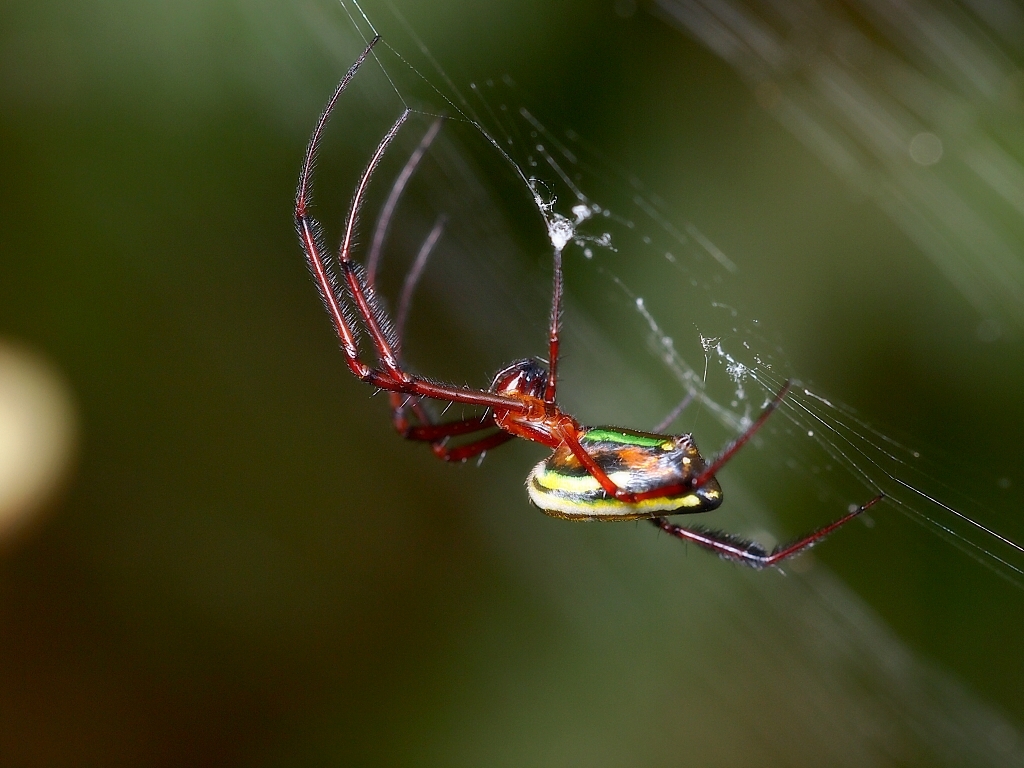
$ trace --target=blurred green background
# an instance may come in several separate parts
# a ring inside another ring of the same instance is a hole
[[[47,360],[66,384],[78,416],[75,462],[32,523],[0,542],[0,763],[7,765],[851,765],[1022,764],[1024,592],[891,509],[836,536],[788,574],[747,572],[635,526],[579,526],[548,519],[529,506],[521,483],[542,450],[515,444],[479,466],[446,467],[389,430],[386,403],[348,375],[296,245],[290,213],[301,155],[323,101],[363,45],[340,7],[329,0],[33,3],[8,0],[0,17],[0,338]],[[570,127],[657,193],[677,221],[692,221],[740,266],[731,294],[783,349],[793,372],[924,454],[957,503],[1009,535],[1023,534],[1024,330],[1004,319],[1000,336],[980,339],[978,312],[864,190],[853,190],[778,124],[730,66],[647,8],[628,2],[401,2],[402,12],[457,84],[510,74],[530,109],[552,125]],[[563,401],[583,419],[645,428],[681,394],[644,348],[643,332],[590,314],[596,336],[569,361]],[[455,339],[422,322],[413,335],[418,363],[463,354],[465,377],[482,386],[507,346],[521,356],[540,352],[547,273],[537,251],[519,254],[541,314],[520,325],[530,301]],[[842,508],[802,494],[798,477],[772,478],[757,450],[722,474],[730,504],[721,526],[764,517],[759,529],[792,534],[826,521]],[[345,199],[394,104],[372,100],[378,77],[353,92],[351,110],[325,150],[319,180],[335,235]],[[661,296],[663,324],[692,347],[694,319],[659,265],[638,258],[615,266],[633,289]],[[569,299],[599,308],[610,281],[597,270],[569,267]],[[425,288],[429,318],[468,298],[473,282],[446,296],[441,282]],[[367,13],[395,25],[386,5],[366,2]],[[528,231],[538,223],[526,207],[511,225]],[[702,438],[706,453],[726,434]]]

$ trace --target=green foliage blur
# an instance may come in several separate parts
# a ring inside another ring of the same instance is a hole
[[[528,505],[521,482],[543,451],[529,444],[506,447],[477,466],[444,466],[390,430],[386,402],[349,376],[300,255],[291,223],[294,187],[305,143],[326,97],[362,46],[343,10],[330,0],[273,0],[8,2],[0,17],[0,335],[44,354],[67,377],[79,410],[81,437],[73,474],[33,527],[0,547],[0,765],[816,765],[841,747],[849,764],[937,764],[900,717],[904,681],[856,642],[849,648],[807,617],[838,614],[830,599],[855,601],[869,621],[914,669],[937,670],[1012,726],[990,736],[1014,760],[1024,711],[1024,592],[903,516],[878,512],[874,529],[851,527],[813,553],[814,588],[801,574],[749,573],[635,525],[585,526],[550,520]],[[1024,484],[1024,332],[979,341],[977,316],[957,291],[871,201],[853,193],[766,114],[728,66],[641,6],[594,1],[395,2],[457,84],[507,74],[548,124],[571,127],[637,177],[738,262],[743,311],[771,331],[799,376],[930,458],[947,484],[1002,530],[1019,534]],[[656,421],[676,395],[625,351],[638,335],[597,321],[607,349],[620,351],[649,401],[598,364],[564,395],[590,419]],[[841,512],[777,483],[764,492],[756,458],[723,475],[734,505],[774,511],[764,526],[794,534]],[[348,113],[324,150],[317,188],[340,210],[387,113],[373,101],[373,124]],[[480,338],[437,337],[428,326],[415,332],[418,361],[464,349],[466,378],[483,387],[494,363]],[[580,301],[608,287],[598,271],[570,270],[569,293]],[[544,324],[500,326],[487,332],[530,351]],[[648,284],[639,258],[629,280],[670,301],[672,286]],[[679,335],[693,334],[685,305],[668,318]],[[526,253],[536,291],[546,291],[547,273]],[[366,1],[370,17],[391,18],[386,5]],[[823,677],[837,657],[846,658],[843,675]],[[870,732],[871,712],[886,714],[886,728]],[[431,313],[461,297],[433,296]],[[324,222],[336,237],[341,214]]]

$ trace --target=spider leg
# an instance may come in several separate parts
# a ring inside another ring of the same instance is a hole
[[[775,547],[772,551],[768,552],[755,542],[727,533],[699,528],[686,528],[673,524],[663,517],[650,518],[650,522],[661,530],[684,541],[688,541],[717,554],[722,558],[758,569],[775,566],[815,545],[828,535],[882,500],[885,495],[880,493],[871,500],[829,524],[793,542]]]
[[[391,393],[391,403],[393,414],[393,423],[397,432],[404,438],[416,441],[433,442],[468,434],[496,427],[491,411],[480,417],[435,423],[419,402],[405,402],[405,397],[397,393]],[[406,410],[412,410],[419,424],[410,423]]]
[[[491,410],[481,417],[435,424],[417,398],[410,402],[399,394],[391,393],[392,422],[400,435],[406,439],[429,442],[435,456],[449,462],[463,461],[509,441],[514,436],[505,432],[494,433],[469,443],[453,447],[446,446],[448,438],[497,427]],[[405,325],[414,292],[427,260],[443,230],[446,219],[441,215],[421,247],[405,280],[399,304],[395,330],[395,349],[400,354]],[[411,409],[420,423],[412,426],[406,415],[406,409]]]
[[[401,347],[412,298],[427,261],[443,232],[447,222],[447,217],[442,213],[437,219],[431,231],[423,243],[412,265],[404,283],[396,316],[395,331],[396,343],[399,353]]]
[[[449,436],[475,431],[494,425],[493,417],[482,422],[480,419],[451,422],[451,426],[445,430],[439,430],[418,398],[410,399],[391,393],[392,419],[395,427],[399,434],[408,439],[438,442]],[[423,243],[404,281],[399,304],[395,332],[396,352],[400,355],[404,337],[404,331],[414,293],[427,261],[443,230],[447,218],[442,214]],[[405,415],[406,407],[411,408],[422,426],[415,427],[410,425]],[[465,431],[459,426],[464,425]]]
[[[755,421],[723,450],[700,474],[686,482],[665,485],[640,493],[629,492],[620,488],[594,460],[580,444],[575,431],[570,427],[564,427],[560,432],[561,439],[586,469],[591,476],[595,478],[608,495],[626,503],[635,503],[641,501],[675,495],[686,491],[700,489],[709,482],[714,476],[763,425],[780,404],[791,387],[791,381],[786,381]]]
[[[496,432],[470,442],[451,447],[447,444],[449,438],[495,428],[493,413],[489,411],[482,417],[435,423],[418,398],[410,398],[397,392],[390,392],[392,422],[396,430],[403,438],[415,441],[428,442],[435,456],[447,462],[458,462],[479,455],[512,439],[513,435],[503,432]],[[376,227],[365,279],[367,289],[373,290],[388,226],[406,184],[440,129],[443,119],[439,118],[432,124],[395,182]],[[405,328],[414,293],[430,255],[444,231],[447,218],[442,214],[421,246],[404,281],[397,311],[392,341],[396,357],[400,360]],[[408,410],[412,411],[419,423],[412,424],[407,415]]]
[[[447,440],[451,437],[464,435],[496,427],[493,416],[489,410],[483,417],[434,424],[419,402],[405,403],[401,394],[392,393],[391,400],[393,415],[393,423],[397,432],[404,438],[415,441],[428,442],[435,456],[447,462],[463,461],[505,443],[514,438],[512,434],[503,431],[495,432],[468,443],[452,447],[447,446]],[[417,425],[411,424],[405,414],[407,408],[412,409],[420,423]]]
[[[489,435],[470,443],[450,448],[446,445],[448,438],[496,427],[492,412],[488,411],[482,418],[457,420],[438,424],[433,421],[418,399],[409,400],[398,393],[391,393],[392,420],[397,432],[406,439],[429,442],[434,455],[446,461],[461,461],[508,441],[512,436],[503,432],[498,435]],[[447,217],[441,214],[417,254],[403,284],[395,325],[395,351],[400,357],[405,327],[413,296],[428,259],[443,232]],[[440,118],[431,127],[417,151],[425,150],[440,124]],[[416,425],[410,424],[406,414],[406,409],[411,409],[420,423]],[[411,167],[411,159],[403,173]],[[368,274],[367,281],[373,287]]]
[[[545,402],[554,403],[556,398],[557,370],[559,355],[561,310],[563,291],[562,248],[555,248],[553,262],[553,279],[552,302],[549,326],[549,356],[548,375],[544,395]]]
[[[406,439],[440,443],[447,437],[477,431],[494,425],[492,417],[487,423],[480,420],[465,420],[454,422],[442,428],[434,423],[418,398],[411,398],[392,391],[390,397],[393,424],[397,432]],[[406,185],[442,126],[443,118],[439,117],[432,124],[394,182],[374,231],[372,245],[367,261],[365,281],[368,288],[374,291],[376,275],[391,221]],[[442,214],[423,243],[404,281],[394,331],[395,352],[400,360],[405,327],[414,292],[431,253],[443,231],[447,218]],[[421,425],[411,425],[406,415],[406,408],[411,408]]]
[[[876,504],[885,497],[881,494],[829,524],[793,542],[776,547],[769,553],[755,542],[727,533],[699,528],[686,528],[673,524],[663,517],[652,517],[650,522],[666,533],[713,551],[721,557],[759,569],[774,566],[812,546],[829,534]],[[564,428],[561,435],[565,444],[608,494],[619,500],[629,503],[676,494],[703,487],[714,475],[753,435],[776,409],[790,388],[791,384],[788,380],[754,423],[723,450],[721,454],[691,482],[665,486],[641,493],[630,493],[619,488],[580,444],[575,432]]]
[[[689,392],[658,425],[653,428],[651,432],[658,433],[664,433],[686,408],[695,398],[696,392]]]
[[[513,413],[525,413],[529,408],[521,401],[484,391],[439,384],[406,373],[399,365],[392,344],[384,330],[387,326],[387,318],[366,282],[362,269],[350,257],[356,218],[372,174],[410,113],[405,110],[381,141],[359,181],[347,216],[344,239],[338,255],[338,264],[348,295],[355,307],[362,325],[369,334],[381,368],[373,368],[362,361],[354,331],[354,320],[330,267],[321,254],[324,250],[319,226],[309,212],[313,165],[324,128],[340,96],[379,38],[374,38],[342,79],[321,115],[307,147],[296,195],[295,215],[296,229],[308,263],[338,337],[349,368],[357,378],[387,391],[500,409]]]
[[[694,487],[700,487],[712,477],[760,430],[767,420],[777,409],[792,387],[792,380],[787,380],[753,423],[724,449],[718,455],[693,482]]]
[[[514,435],[503,431],[498,431],[472,442],[449,448],[445,443],[431,443],[431,449],[436,457],[447,462],[460,462],[482,454],[507,442],[514,439]]]
[[[387,236],[392,218],[405,188],[433,141],[437,136],[444,121],[444,117],[438,117],[430,126],[417,147],[396,179],[381,212],[374,230],[371,247],[366,264],[366,282],[372,287],[375,283],[375,279],[384,242]]]
[[[339,267],[351,298],[372,341],[379,362],[390,377],[396,381],[403,382],[409,381],[410,377],[400,368],[397,355],[394,349],[393,335],[387,331],[387,319],[382,307],[378,304],[372,287],[367,284],[363,270],[351,257],[351,248],[357,218],[369,181],[389,146],[411,112],[406,108],[379,143],[358,184],[346,218],[345,235],[337,256]]]

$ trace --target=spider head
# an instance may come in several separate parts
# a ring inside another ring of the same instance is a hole
[[[547,378],[547,369],[538,361],[534,359],[524,359],[515,362],[496,374],[490,388],[491,393],[505,395],[525,395],[538,398],[543,397]]]

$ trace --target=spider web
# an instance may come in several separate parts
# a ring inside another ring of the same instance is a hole
[[[647,430],[674,414],[668,432],[694,432],[706,456],[744,429],[789,378],[798,383],[735,465],[768,489],[745,489],[728,467],[726,493],[737,501],[714,524],[770,543],[775,531],[819,525],[884,491],[887,501],[861,518],[869,525],[885,526],[893,509],[1018,588],[1024,584],[1024,550],[1005,516],[974,505],[945,468],[963,465],[963,457],[919,450],[880,431],[854,409],[799,379],[781,341],[744,309],[742,261],[720,248],[694,221],[688,221],[642,182],[574,130],[556,127],[533,110],[513,78],[506,76],[458,85],[396,9],[371,19],[355,1],[340,4],[364,43],[381,34],[372,56],[378,67],[363,69],[352,85],[369,109],[339,111],[331,130],[358,136],[368,151],[350,162],[349,179],[403,108],[414,114],[381,165],[364,208],[357,259],[373,249],[379,218],[411,158],[433,132],[425,158],[405,179],[387,236],[378,285],[394,311],[408,270],[423,269],[402,351],[411,367],[426,375],[479,387],[504,363],[545,350],[552,253],[563,254],[567,285],[559,395],[561,406],[587,424],[613,423]],[[854,732],[893,729],[877,739],[887,757],[860,754],[860,743],[842,746],[849,764],[914,762],[913,752],[900,752],[893,744],[921,739],[932,758],[949,763],[1021,764],[1016,729],[949,679],[908,653],[875,616],[824,570],[800,574],[797,596],[763,580],[751,583],[743,602],[732,606],[755,637],[767,630],[756,622],[766,605],[811,624],[798,652],[803,663],[829,670],[822,678],[862,699],[841,716]],[[564,542],[535,544],[549,562],[586,563],[589,583],[602,584],[607,567]],[[760,495],[814,512],[799,523],[778,524],[756,500]],[[343,212],[348,194],[345,184],[317,190],[324,208]],[[596,619],[560,594],[549,599],[589,628]],[[906,721],[914,735],[894,735]],[[700,583],[697,593],[710,594],[716,586]]]
[[[762,447],[763,474],[804,485],[828,519],[883,492],[887,504],[1018,587],[1024,586],[1024,551],[1019,534],[997,510],[972,508],[971,499],[943,478],[943,465],[962,462],[957,456],[932,459],[886,435],[850,407],[800,381],[781,345],[741,310],[736,263],[691,221],[677,221],[659,197],[571,129],[554,130],[530,110],[510,76],[458,87],[399,12],[391,6],[393,25],[374,50],[378,79],[361,72],[363,90],[388,106],[380,111],[382,133],[388,116],[404,106],[419,117],[421,137],[438,116],[446,123],[433,145],[434,167],[417,168],[406,198],[432,198],[425,213],[403,200],[402,226],[389,229],[389,252],[415,254],[438,221],[437,200],[444,199],[445,256],[433,257],[426,272],[461,300],[446,320],[459,326],[446,333],[474,334],[495,355],[488,371],[543,348],[548,290],[543,273],[554,249],[564,255],[568,286],[560,401],[585,423],[617,423],[649,429],[662,421],[674,401],[692,401],[670,426],[673,431],[695,431],[707,454],[746,428],[788,379],[796,385],[755,442]],[[494,343],[495,327],[479,319],[496,316],[496,305],[509,305],[529,344]],[[404,147],[396,146],[380,176],[394,178],[419,140],[412,129]],[[364,41],[380,33],[357,3],[341,4]],[[461,376],[472,386],[480,386],[480,375],[423,361],[428,376]],[[640,408],[613,385],[625,378],[644,393]],[[491,209],[496,204],[518,209],[519,231]],[[393,265],[390,287],[382,292],[395,297],[403,270]],[[517,249],[539,257],[525,268]],[[477,181],[480,175],[499,180],[496,188]],[[378,181],[375,194],[383,198],[389,185]],[[604,370],[605,385],[594,384],[595,372]],[[405,345],[415,362],[415,340]],[[619,339],[615,349],[608,350],[607,338]],[[636,371],[643,371],[648,381],[636,382]],[[370,197],[368,212],[382,206]],[[573,290],[582,281],[588,290]]]

